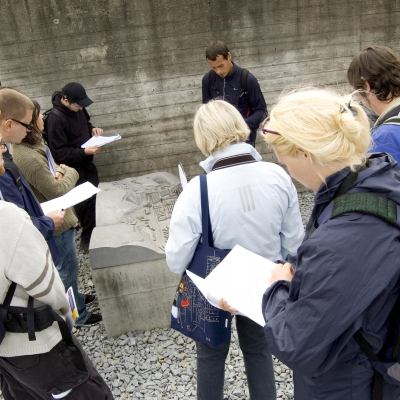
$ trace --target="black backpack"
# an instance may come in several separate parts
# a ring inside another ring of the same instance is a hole
[[[246,99],[249,106],[248,116],[249,116],[253,113],[254,109],[254,108],[251,103],[248,96],[248,88],[247,83],[249,71],[247,69],[243,68],[242,67],[241,74],[241,80],[240,78],[241,86],[241,94],[240,96],[244,95]],[[209,84],[209,95],[212,99],[212,95],[215,90],[216,92],[216,81],[217,75],[215,71],[211,69],[210,73]]]
[[[68,132],[69,128],[69,124],[67,119],[65,115],[59,110],[55,108],[53,108],[44,112],[43,115],[44,130],[42,133],[42,135],[46,143],[48,144],[48,136],[47,125],[46,123],[49,115],[51,114],[55,115],[61,120],[64,130],[64,132]]]
[[[400,222],[397,217],[400,216],[400,206],[390,199],[371,193],[346,193],[354,183],[359,172],[351,172],[347,178],[345,178],[338,190],[333,201],[327,206],[320,216],[317,221],[318,226],[320,226],[329,220],[349,212],[355,212],[367,214],[375,216],[400,229]],[[375,378],[373,388],[372,400],[383,400],[383,381],[400,387],[400,297],[399,297],[394,308],[391,312],[389,318],[389,323],[388,336],[384,345],[378,355],[374,353],[371,347],[359,330],[352,336],[371,362],[375,371]],[[310,232],[309,237],[317,229],[315,223]],[[392,117],[397,119],[400,125],[400,117]]]

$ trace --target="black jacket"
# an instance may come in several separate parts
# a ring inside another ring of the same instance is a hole
[[[249,105],[244,94],[242,93],[241,82],[241,74],[242,68],[234,64],[234,69],[231,75],[224,78],[217,75],[215,83],[216,89],[210,94],[210,71],[203,77],[202,84],[202,102],[206,103],[212,99],[221,98],[237,108],[245,120],[251,132],[248,140],[255,143],[258,128],[262,120],[266,113],[266,104],[257,79],[250,73],[248,74],[247,83],[248,97],[254,111],[249,116]]]
[[[56,115],[52,113],[49,114],[45,122],[45,130],[48,135],[48,143],[56,164],[65,164],[71,167],[83,167],[92,163],[93,159],[93,155],[85,155],[84,149],[80,146],[92,137],[91,133],[93,125],[89,122],[90,118],[85,108],[77,112],[72,111],[65,107],[61,102],[62,92],[58,91],[53,94],[52,99],[53,107],[64,114],[68,123],[68,129],[65,130],[62,120]]]

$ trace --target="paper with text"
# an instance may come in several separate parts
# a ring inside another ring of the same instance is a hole
[[[183,169],[183,167],[181,163],[179,163],[178,166],[179,175],[182,188],[183,191],[187,185],[187,180],[186,175]]]
[[[275,263],[247,250],[237,244],[220,264],[204,279],[203,279],[187,270],[187,274],[207,299],[212,305],[219,308],[218,302],[222,298],[226,299],[229,305],[236,309],[242,314],[246,316],[262,326],[265,325],[262,309],[262,302],[263,294],[269,286],[269,280],[271,275],[271,271],[276,267]]]
[[[101,136],[92,136],[88,141],[81,145],[81,148],[84,148],[94,146],[100,147],[111,142],[121,139],[121,135],[109,136],[105,136],[99,135]]]
[[[69,208],[89,198],[95,194],[102,191],[96,187],[89,182],[86,182],[77,186],[73,189],[64,195],[55,199],[45,202],[40,204],[45,215],[49,212],[59,210],[64,210]]]

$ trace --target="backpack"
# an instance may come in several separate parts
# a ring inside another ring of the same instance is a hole
[[[375,216],[400,229],[400,206],[390,199],[371,193],[364,192],[360,193],[346,193],[354,183],[358,175],[358,172],[351,172],[347,178],[345,178],[334,197],[333,201],[326,207],[317,220],[318,226],[322,225],[329,220],[349,212],[356,212]],[[367,341],[358,330],[353,336],[354,339],[371,362],[375,371],[375,376],[373,388],[372,400],[383,400],[383,382],[384,380],[390,384],[400,386],[400,295],[395,306],[391,312],[389,318],[388,336],[382,349],[379,354],[375,354]],[[317,228],[315,222],[310,232],[309,237]],[[400,122],[400,118],[396,117]]]
[[[240,98],[243,94],[244,95],[246,99],[249,106],[249,109],[247,113],[247,117],[251,115],[253,113],[254,109],[254,108],[251,103],[248,96],[248,88],[247,83],[249,71],[247,69],[243,68],[242,67],[241,74],[241,80],[240,78],[241,86],[241,93]],[[210,97],[212,97],[212,93],[216,90],[216,81],[217,75],[215,71],[211,69],[210,73],[209,84],[209,93]]]
[[[63,126],[64,132],[68,132],[69,128],[69,124],[67,119],[63,113],[59,110],[55,108],[51,108],[53,109],[46,110],[43,114],[44,131],[42,133],[43,138],[48,145],[48,135],[46,123],[49,115],[52,114],[57,116],[61,121]]]

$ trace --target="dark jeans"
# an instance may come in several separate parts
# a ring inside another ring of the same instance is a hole
[[[96,194],[88,199],[74,206],[74,208],[80,224],[82,228],[81,241],[85,243],[89,244],[92,232],[95,226],[95,222]],[[84,167],[74,167],[79,174],[79,178],[77,182],[76,186],[83,183],[88,182],[92,183],[94,186],[98,187],[99,183],[98,172],[96,166],[92,163]]]
[[[271,354],[264,335],[264,331],[262,327],[248,318],[241,316],[236,316],[236,324],[239,340],[239,344],[243,354],[250,396],[251,400],[275,400],[276,396],[275,381],[272,358]],[[228,354],[230,342],[214,347],[209,346],[200,342],[196,342],[197,350],[197,400],[223,400],[225,360]]]
[[[59,342],[50,352],[41,354],[13,357],[0,357],[1,389],[5,400],[48,400],[53,399],[52,393],[57,394],[73,389],[64,399],[69,400],[75,399],[80,400],[92,399],[101,400],[110,400],[114,399],[113,395],[101,376],[94,367],[91,361],[84,351],[77,339],[73,337],[75,344],[80,350],[83,355],[86,366],[88,370],[88,375],[80,373],[79,374],[70,356],[70,352],[63,341]]]
[[[56,266],[66,291],[71,287],[72,287],[79,315],[78,319],[76,321],[77,324],[82,324],[88,319],[91,313],[87,311],[86,306],[84,302],[85,298],[84,294],[80,293],[78,289],[78,261],[74,237],[74,229],[72,228],[53,238],[56,242],[59,254],[59,260]]]

